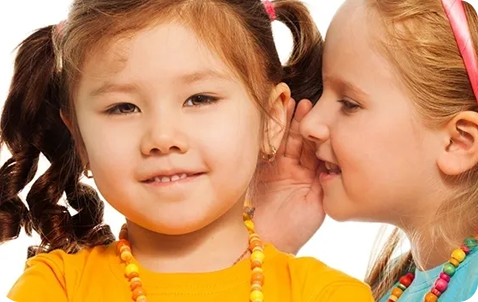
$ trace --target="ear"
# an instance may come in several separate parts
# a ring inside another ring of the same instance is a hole
[[[64,112],[60,110],[60,116],[63,122],[66,126],[68,129],[71,134],[72,132],[72,124],[70,119],[66,117],[67,116],[63,113]]]
[[[291,98],[291,93],[290,89],[286,83],[280,83],[274,87],[270,95],[269,100],[269,104],[271,104],[270,119],[266,122],[265,132],[262,151],[266,154],[273,154],[272,147],[276,150],[279,148],[282,139],[284,135],[287,123],[287,105]]]
[[[60,110],[60,116],[63,122],[72,136],[73,136],[73,128],[71,120]],[[88,163],[88,157],[85,150],[83,143],[81,143],[81,147],[77,146],[77,151],[84,166],[86,163]]]
[[[454,176],[461,174],[471,169],[478,164],[478,112],[465,111],[460,113],[448,123],[445,127],[444,149],[438,158],[437,164],[442,172],[447,175]]]

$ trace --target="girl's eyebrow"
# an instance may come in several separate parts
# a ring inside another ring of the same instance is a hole
[[[210,79],[215,79],[226,80],[230,81],[233,80],[233,77],[225,73],[210,69],[205,69],[203,70],[197,71],[183,75],[179,77],[180,82],[181,82],[185,84],[190,84],[192,83]]]
[[[356,95],[360,98],[369,98],[369,94],[355,85],[348,81],[338,78],[324,75],[324,77],[323,81],[324,85],[327,84],[337,89],[351,92]]]
[[[222,80],[233,81],[233,77],[227,74],[217,71],[210,69],[203,70],[197,71],[191,73],[187,73],[178,77],[180,83],[187,85],[206,80],[212,80],[217,79]],[[119,84],[107,81],[105,81],[101,86],[95,89],[91,92],[89,94],[90,97],[96,97],[100,95],[114,92],[131,93],[137,92],[137,86],[133,84],[128,83],[124,84]]]

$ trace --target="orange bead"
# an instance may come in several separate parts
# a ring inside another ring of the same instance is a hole
[[[145,296],[145,293],[143,288],[142,287],[138,287],[133,290],[133,300],[136,301],[137,301],[137,299],[141,296]]]
[[[251,264],[252,269],[259,267],[262,267],[262,262],[258,261],[252,261]]]
[[[399,288],[395,288],[393,289],[391,294],[397,297],[397,298],[401,298],[399,297],[404,293],[402,292],[404,291]]]
[[[262,247],[263,245],[261,241],[259,240],[254,240],[252,241],[251,241],[249,245],[249,249],[252,250],[257,247],[263,248]]]
[[[128,233],[127,229],[121,229],[119,236],[119,239],[122,240],[127,240],[128,238]]]
[[[430,292],[431,293],[428,293],[425,297],[424,302],[436,302],[438,298],[437,296]]]
[[[138,287],[142,287],[142,280],[141,282],[140,278],[136,277],[131,280],[130,286],[131,290],[133,290],[137,288]]]
[[[133,272],[128,275],[127,276],[130,281],[135,278],[138,278],[139,277],[139,273],[137,272]]]
[[[260,284],[262,286],[264,283],[264,277],[263,273],[257,272],[259,273],[254,273],[252,274],[251,283],[254,284]]]
[[[130,245],[129,241],[125,239],[122,239],[118,241],[117,246],[117,250],[120,251],[120,250],[123,246],[127,246],[130,247]]]
[[[458,267],[460,263],[459,262],[459,261],[454,258],[452,258],[448,261],[456,267]]]

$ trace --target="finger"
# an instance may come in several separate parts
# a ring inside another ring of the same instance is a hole
[[[295,107],[296,103],[294,99],[290,98],[287,104],[287,109],[286,128],[284,134],[284,136],[282,140],[278,150],[277,151],[277,156],[282,156],[285,152],[285,150],[288,138],[290,128],[291,120],[292,120]]]
[[[296,114],[295,112],[294,119],[295,119],[300,123],[307,113],[312,109],[313,105],[311,101],[307,99],[304,99],[300,101],[297,107]]]
[[[316,145],[312,142],[304,138],[303,145],[300,157],[300,164],[306,168],[307,169],[315,172],[317,170],[320,160],[316,157],[315,152],[316,154]]]
[[[285,156],[290,158],[299,160],[302,150],[303,140],[299,132],[300,123],[305,115],[310,111],[312,107],[312,103],[308,100],[303,99],[299,102],[295,113],[292,119],[288,137],[286,144],[285,152]]]
[[[323,189],[320,183],[320,175],[325,168],[323,163],[320,163],[319,167],[316,173],[312,183],[310,192],[308,193],[306,197],[306,201],[313,204],[318,203],[321,207],[322,205],[324,195]]]

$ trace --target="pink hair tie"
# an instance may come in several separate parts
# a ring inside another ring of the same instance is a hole
[[[276,15],[274,7],[272,2],[268,0],[263,0],[262,2],[265,7],[266,10],[269,16],[271,21],[274,21],[276,19]]]
[[[454,34],[461,55],[476,99],[478,102],[478,66],[475,51],[471,37],[469,28],[463,4],[461,0],[442,0],[442,3]]]
[[[67,23],[67,20],[62,20],[62,21],[58,23],[55,27],[55,29],[57,33],[60,37],[63,37],[65,28]]]

